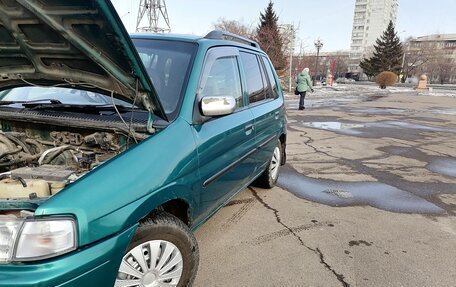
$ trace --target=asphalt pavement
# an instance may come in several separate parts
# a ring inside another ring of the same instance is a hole
[[[456,286],[456,95],[419,94],[408,88],[396,88],[380,91],[374,87],[342,86],[335,88],[322,88],[307,96],[305,111],[297,111],[297,97],[288,94],[286,102],[289,123],[287,151],[288,164],[282,168],[277,188],[269,190],[251,187],[243,191],[196,232],[200,250],[200,267],[195,286]]]

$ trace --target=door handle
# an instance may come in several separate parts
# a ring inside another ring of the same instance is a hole
[[[278,119],[279,117],[280,112],[278,111],[276,111],[275,114],[275,119]]]
[[[254,125],[253,124],[249,124],[245,126],[244,129],[244,130],[246,134],[247,135],[251,134],[254,129]]]

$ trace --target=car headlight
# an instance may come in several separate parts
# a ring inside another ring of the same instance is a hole
[[[12,218],[0,218],[0,262],[8,262],[12,261],[17,262],[32,261],[45,259],[53,257],[75,250],[77,246],[75,221],[71,218],[24,219]]]

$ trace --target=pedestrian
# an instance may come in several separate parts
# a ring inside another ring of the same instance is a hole
[[[303,110],[305,109],[304,102],[305,97],[308,90],[314,91],[312,87],[311,78],[309,74],[309,68],[305,68],[302,72],[297,75],[297,81],[296,79],[297,86],[297,90],[300,96],[299,106],[299,110]]]

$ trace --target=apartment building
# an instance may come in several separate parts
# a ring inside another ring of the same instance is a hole
[[[373,46],[376,40],[386,29],[390,21],[396,22],[398,4],[396,0],[356,0],[355,4],[355,8],[352,34],[350,50],[350,54],[349,73],[358,74],[361,72],[359,66],[362,59],[369,56],[373,51]]]
[[[435,84],[456,84],[456,34],[435,34],[408,39],[403,46],[405,51],[403,64],[404,70],[404,76],[411,80],[418,79],[420,75],[425,74],[428,76],[428,82]]]

